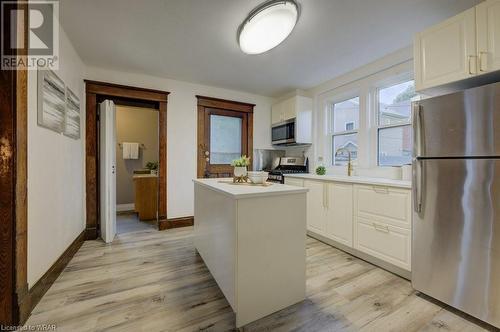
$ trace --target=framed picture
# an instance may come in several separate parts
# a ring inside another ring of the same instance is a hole
[[[78,97],[67,87],[66,90],[66,109],[64,127],[64,135],[74,139],[80,139],[80,102]]]
[[[38,105],[37,122],[39,126],[52,130],[59,133],[63,132],[65,119],[66,98],[65,97],[65,84],[53,71],[46,69],[38,70]]]

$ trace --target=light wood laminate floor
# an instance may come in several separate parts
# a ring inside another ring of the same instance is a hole
[[[223,331],[234,330],[234,314],[205,265],[192,245],[192,227],[161,232],[150,230],[119,234],[111,245],[107,245],[100,241],[87,241],[33,311],[26,325],[45,324],[57,324],[57,331]],[[307,242],[307,300],[244,327],[245,331],[480,331],[485,329],[416,294],[408,281],[313,239],[309,238]]]

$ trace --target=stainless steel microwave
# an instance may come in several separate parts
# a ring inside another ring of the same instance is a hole
[[[299,121],[295,118],[278,123],[272,125],[272,144],[281,146],[286,145],[311,145],[311,139],[312,135],[311,130],[311,118],[310,113],[303,113],[298,117]]]
[[[280,123],[272,125],[272,144],[276,145],[291,144],[296,143],[296,123],[295,119],[293,119]]]

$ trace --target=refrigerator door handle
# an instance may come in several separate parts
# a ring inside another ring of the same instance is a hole
[[[414,148],[414,156],[415,158],[422,155],[424,144],[422,129],[422,107],[419,103],[414,103],[413,108],[413,114]]]
[[[413,207],[415,212],[420,213],[422,209],[422,185],[423,181],[422,172],[422,162],[416,158],[413,161],[413,176],[412,187]]]

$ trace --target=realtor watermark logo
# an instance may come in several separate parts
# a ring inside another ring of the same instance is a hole
[[[40,67],[52,69],[58,69],[59,49],[59,28],[58,24],[59,14],[59,2],[50,0],[33,0],[31,1],[5,1],[1,3],[1,17],[2,23],[1,30],[1,70],[31,69],[36,69]],[[27,42],[25,39],[25,34],[27,37]]]

